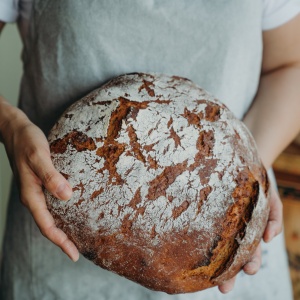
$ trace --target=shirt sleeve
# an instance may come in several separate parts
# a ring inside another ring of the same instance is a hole
[[[273,29],[282,25],[290,20],[300,13],[300,0],[263,0],[263,9],[262,30],[268,30]]]
[[[0,20],[7,23],[10,22],[14,22],[17,20],[19,13],[19,11],[18,0],[1,0],[0,3]]]

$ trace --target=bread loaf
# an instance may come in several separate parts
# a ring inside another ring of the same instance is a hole
[[[267,175],[258,155],[254,141],[246,127],[220,102],[211,95],[187,79],[174,76],[137,73],[117,77],[72,105],[62,116],[52,129],[49,138],[51,153],[54,165],[69,181],[73,187],[73,197],[68,201],[59,201],[45,191],[48,208],[53,216],[58,227],[64,231],[85,257],[101,267],[119,274],[148,288],[173,294],[199,291],[219,284],[235,275],[250,258],[260,241],[267,221],[269,208],[268,199],[269,188]]]

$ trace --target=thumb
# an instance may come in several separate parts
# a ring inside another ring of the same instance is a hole
[[[62,200],[69,200],[72,195],[72,189],[69,183],[62,174],[59,173],[54,167],[50,157],[50,153],[43,153],[47,155],[41,155],[42,151],[41,151],[30,157],[29,164],[31,168],[41,181],[44,187],[54,196]]]

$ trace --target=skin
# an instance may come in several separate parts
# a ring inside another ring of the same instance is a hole
[[[277,157],[290,143],[300,131],[300,107],[299,103],[300,95],[300,26],[300,15],[299,15],[287,23],[277,28],[263,32],[263,38],[264,48],[262,66],[262,71],[259,88],[253,104],[246,115],[243,120],[252,133],[256,141],[259,153],[266,168],[269,169]],[[264,242],[269,242],[282,231],[282,204],[276,191],[273,188],[270,203],[271,208],[268,223],[263,236]],[[261,247],[258,247],[251,261],[243,267],[245,272],[250,275],[257,273],[261,264]],[[219,286],[220,291],[223,293],[229,292],[234,286],[235,278],[234,278]]]
[[[300,15],[278,28],[263,32],[263,40],[264,48],[261,79],[259,89],[252,105],[245,117],[244,121],[252,133],[257,143],[258,149],[266,169],[270,168],[275,159],[294,138],[300,130],[300,107],[299,103],[300,93]],[[6,100],[0,96],[0,141],[4,143],[14,175],[19,185],[21,202],[28,208],[43,235],[59,247],[74,261],[79,260],[79,253],[76,247],[61,230],[57,228],[51,215],[47,209],[43,191],[43,186],[56,197],[64,202],[72,197],[72,188],[66,179],[52,165],[47,139],[41,130],[33,124],[21,110],[8,104]],[[271,208],[268,223],[263,236],[264,242],[269,242],[282,231],[282,203],[274,189],[271,194],[270,203]],[[261,265],[261,247],[259,246],[251,259],[243,268],[244,272],[250,275],[256,274]],[[219,285],[219,289],[222,293],[226,293],[233,289],[236,277]],[[5,23],[0,23],[0,32]]]

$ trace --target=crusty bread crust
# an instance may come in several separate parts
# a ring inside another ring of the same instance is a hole
[[[117,77],[72,105],[53,127],[49,136],[50,149],[54,165],[72,184],[74,193],[70,202],[58,201],[46,191],[47,205],[57,224],[76,245],[81,253],[96,264],[143,285],[148,288],[173,294],[198,291],[217,285],[235,275],[249,259],[260,241],[267,221],[269,208],[268,199],[269,189],[267,175],[258,155],[254,141],[246,127],[222,103],[190,81],[181,77],[158,74],[135,73]]]

